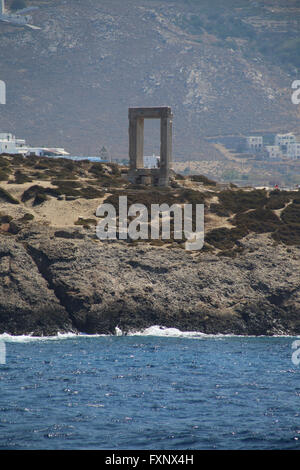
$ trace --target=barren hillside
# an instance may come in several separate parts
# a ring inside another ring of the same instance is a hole
[[[294,42],[299,26],[299,9],[296,1],[280,1],[259,2],[240,0],[207,2],[175,0],[104,0],[27,1],[27,5],[37,5],[41,8],[32,13],[32,22],[42,29],[37,30],[0,23],[1,59],[0,79],[7,82],[7,105],[1,109],[0,129],[11,131],[32,145],[63,146],[73,154],[96,154],[104,144],[115,157],[127,157],[127,111],[129,106],[170,105],[174,113],[174,149],[175,159],[219,158],[223,158],[212,145],[204,141],[205,136],[229,133],[246,133],[258,130],[299,130],[299,110],[291,101],[291,82],[296,79],[297,61]],[[154,139],[159,131],[150,125],[145,151],[151,153],[156,150]],[[279,45],[287,43],[286,49],[281,50]],[[277,48],[272,56],[272,44]]]

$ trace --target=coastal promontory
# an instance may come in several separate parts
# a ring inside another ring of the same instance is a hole
[[[43,336],[66,332],[94,334],[114,334],[117,327],[125,334],[155,325],[178,328],[183,331],[199,331],[210,334],[265,335],[300,334],[300,295],[299,276],[300,232],[300,192],[249,188],[223,187],[204,177],[184,177],[174,174],[170,188],[138,188],[126,181],[126,168],[113,164],[94,163],[89,161],[74,162],[66,160],[2,155],[0,161],[0,332],[15,335],[27,334]],[[127,195],[129,202],[154,203],[203,203],[205,207],[205,243],[201,251],[186,251],[183,243],[171,237],[167,240],[127,240],[101,241],[96,235],[96,208],[103,202],[116,203],[120,195]]]

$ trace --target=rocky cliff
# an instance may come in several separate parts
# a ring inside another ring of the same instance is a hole
[[[231,187],[226,189],[200,175],[188,178],[173,174],[170,188],[135,187],[126,180],[126,168],[111,164],[104,164],[85,161],[77,162],[61,159],[1,155],[0,163],[0,333],[48,335],[69,331],[91,333],[114,333],[117,326],[124,332],[143,329],[155,324],[187,330],[197,330],[206,333],[228,333],[251,335],[300,334],[300,300],[299,265],[300,243],[300,191],[272,191]],[[205,204],[205,243],[202,250],[190,252],[185,250],[183,243],[171,234],[169,240],[127,241],[101,241],[97,238],[95,228],[99,220],[95,215],[97,207],[104,202],[113,204],[117,210],[119,195],[127,195],[128,205],[137,202],[149,207],[150,203]]]
[[[207,333],[217,333],[251,335],[300,334],[299,248],[275,245],[267,235],[247,236],[243,242],[245,249],[241,257],[227,258],[202,252],[193,255],[181,249],[159,248],[141,244],[137,247],[117,242],[106,243],[95,240],[92,235],[84,235],[80,238],[81,232],[69,231],[69,238],[65,238],[67,231],[57,235],[53,230],[38,227],[21,231],[16,238],[2,237],[0,248],[0,333],[50,335],[60,332],[77,332],[113,334],[117,326],[124,332],[139,330],[156,324],[188,331],[195,330]]]

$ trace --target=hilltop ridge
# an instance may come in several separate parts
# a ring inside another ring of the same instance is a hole
[[[129,106],[141,106],[170,105],[174,112],[174,154],[176,160],[202,160],[209,154],[211,160],[224,158],[205,137],[223,134],[242,134],[257,131],[299,131],[299,108],[291,103],[291,84],[297,73],[297,26],[299,22],[299,7],[291,0],[282,5],[278,0],[272,0],[267,6],[259,2],[237,0],[223,3],[219,1],[147,0],[104,0],[100,2],[81,0],[64,2],[28,0],[27,4],[41,7],[32,13],[34,22],[41,30],[32,30],[0,23],[0,37],[2,46],[1,79],[8,83],[6,112],[0,115],[0,127],[22,136],[33,146],[39,145],[64,147],[73,155],[95,155],[104,145],[114,158],[126,158],[127,138],[127,111]],[[146,133],[145,150],[151,154],[155,151],[154,138],[158,129],[149,127]]]

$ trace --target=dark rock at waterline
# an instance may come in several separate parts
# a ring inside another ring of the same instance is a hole
[[[76,235],[65,238],[57,237],[52,229],[33,228],[21,231],[16,237],[1,237],[0,254],[0,333],[46,335],[52,335],[58,332],[113,333],[117,326],[124,332],[143,329],[155,324],[187,331],[195,330],[213,334],[217,333],[249,335],[300,334],[299,248],[276,245],[266,234],[246,237],[243,241],[244,249],[242,254],[234,258],[220,257],[200,251],[192,254],[182,249],[157,248],[142,244],[131,246],[126,243],[102,243],[89,233],[80,238]]]
[[[52,290],[49,287],[47,282],[39,272],[35,263],[22,244],[18,243],[12,238],[1,237],[0,250],[0,333],[6,332],[15,335],[28,334],[33,333],[37,335],[51,335],[55,334],[59,331],[67,331],[73,328],[68,314],[62,306]]]

